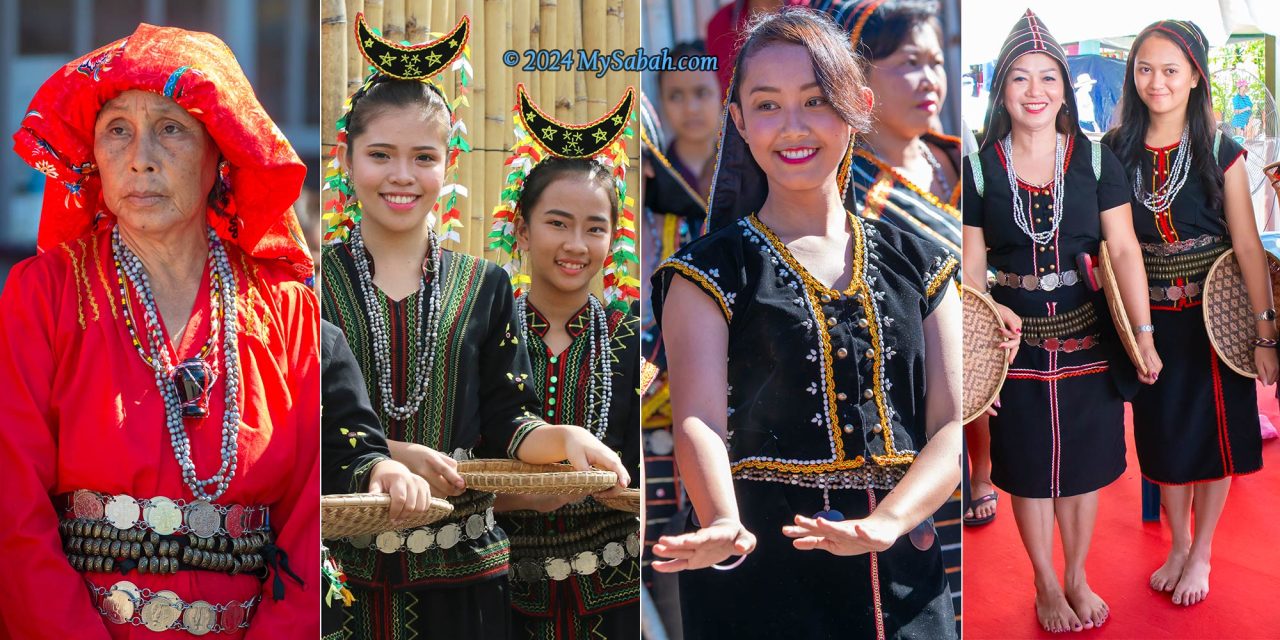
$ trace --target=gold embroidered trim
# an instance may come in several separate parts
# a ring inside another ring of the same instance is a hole
[[[97,234],[90,235],[90,240],[92,251],[92,258],[96,267],[97,274],[108,301],[108,305],[112,315],[113,319],[118,319],[118,316],[115,299],[112,293],[112,288],[108,283],[104,270],[98,246],[98,238]]]
[[[83,309],[83,292],[80,285],[82,278],[82,267],[80,263],[79,258],[66,241],[59,246],[66,252],[71,261],[77,296],[77,305],[78,321],[79,325],[82,330],[86,328],[86,322]]]
[[[100,318],[100,312],[89,278],[88,260],[94,259],[96,263],[96,256],[90,256],[88,252],[88,246],[83,238],[78,238],[76,242],[81,251],[81,256],[83,261],[83,266],[81,273],[82,281],[90,303],[93,319],[96,323]]]
[[[694,267],[679,261],[669,260],[658,267],[658,272],[665,268],[670,268],[684,275],[696,283],[701,288],[714,298],[721,308],[727,323],[732,320],[732,313],[721,289],[717,284]]]
[[[857,156],[867,160],[876,166],[884,175],[888,175],[896,182],[901,184],[939,209],[957,219],[961,218],[960,212],[957,208],[959,192],[958,185],[953,188],[948,202],[944,202],[931,192],[922,189],[892,167],[864,148],[859,147],[855,152]]]
[[[926,287],[926,298],[932,298],[940,287],[950,278],[955,269],[959,264],[957,259],[953,256],[948,256],[942,267],[934,277],[929,282]]]

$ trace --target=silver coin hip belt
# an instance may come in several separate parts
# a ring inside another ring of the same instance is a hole
[[[512,558],[510,575],[512,580],[519,582],[536,582],[547,579],[558,581],[565,580],[574,575],[591,575],[604,566],[617,567],[630,558],[639,558],[641,548],[638,531],[634,531],[623,539],[609,542],[597,549],[583,551],[564,557],[557,556]]]
[[[134,529],[155,532],[161,535],[192,534],[201,538],[209,538],[219,535],[237,539],[256,533],[270,532],[269,507],[259,505],[215,504],[202,500],[189,502],[158,496],[150,498],[135,498],[127,494],[113,495],[83,489],[61,496],[64,501],[63,518],[104,524],[121,531]]]
[[[1029,291],[1041,290],[1046,291],[1052,291],[1058,288],[1074,286],[1080,282],[1078,274],[1074,269],[1060,272],[1047,273],[1039,276],[1033,275],[1021,275],[1000,271],[996,271],[995,284],[1013,288],[1019,288]]]
[[[347,537],[342,539],[358,549],[376,548],[383,553],[390,554],[406,551],[410,553],[419,554],[435,548],[450,549],[462,542],[479,539],[493,530],[496,524],[492,506],[483,511],[474,513],[443,525],[432,525],[400,530],[382,532],[376,536],[368,535]]]
[[[261,600],[259,595],[244,601],[232,600],[222,603],[212,603],[202,600],[187,602],[170,590],[155,591],[140,588],[130,581],[125,580],[114,583],[111,587],[102,587],[89,583],[88,587],[95,605],[101,615],[114,624],[143,626],[154,632],[177,630],[200,636],[210,633],[235,633],[248,627],[253,614]]]

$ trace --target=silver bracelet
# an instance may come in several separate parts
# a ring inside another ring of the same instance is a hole
[[[1135,333],[1154,333],[1155,329],[1154,324],[1143,324],[1135,327]]]

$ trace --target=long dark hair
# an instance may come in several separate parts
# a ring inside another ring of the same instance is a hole
[[[992,147],[1012,131],[1012,120],[1008,110],[1005,106],[1003,100],[1007,76],[1013,68],[1011,64],[1006,66],[1005,76],[994,79],[988,105],[989,114],[988,119],[989,123],[981,145],[981,149]],[[1031,51],[1023,54],[1041,53],[1055,59],[1060,71],[1064,94],[1063,103],[1055,119],[1055,130],[1071,138],[1080,133],[1078,111],[1075,106],[1074,94],[1068,81],[1069,75],[1068,69],[1061,62],[1045,51]]]
[[[862,57],[864,72],[868,70],[870,63],[886,58],[895,53],[918,26],[928,26],[934,29],[941,43],[944,39],[942,30],[937,18],[939,7],[937,0],[900,0],[884,4],[875,10],[880,12],[882,21],[876,29],[863,32],[854,50]]]
[[[1136,54],[1143,43],[1150,37],[1166,37],[1157,32],[1147,32],[1133,42],[1127,64],[1121,99],[1116,108],[1118,117],[1113,118],[1113,125],[1102,140],[1124,165],[1129,176],[1138,171],[1147,176],[1153,165],[1145,149],[1145,140],[1150,120],[1149,111],[1138,95],[1134,77]],[[1186,109],[1192,163],[1191,168],[1199,177],[1205,193],[1205,203],[1212,211],[1221,208],[1223,201],[1224,174],[1213,152],[1213,141],[1217,131],[1212,109],[1210,80],[1202,75],[1199,84],[1191,90]],[[1194,70],[1195,64],[1188,58],[1188,67]],[[1185,51],[1179,47],[1185,57]]]

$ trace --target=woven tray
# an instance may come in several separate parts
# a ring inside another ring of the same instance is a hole
[[[1222,361],[1239,374],[1252,378],[1257,377],[1253,340],[1257,337],[1256,322],[1240,268],[1233,250],[1227,250],[1217,260],[1211,268],[1204,284],[1203,293],[1205,326],[1212,345]],[[1280,291],[1280,259],[1267,252],[1273,295]],[[1280,297],[1272,304],[1280,304]]]
[[[605,490],[617,483],[617,476],[614,472],[601,470],[575,471],[572,466],[565,464],[534,465],[508,459],[480,459],[460,462],[457,469],[462,476],[468,489],[497,493],[524,494],[584,495]]]
[[[965,422],[970,422],[984,413],[997,398],[1008,370],[1007,352],[998,346],[1004,339],[999,330],[1004,326],[993,303],[983,294],[967,286],[962,286],[964,375],[962,408]]]
[[[1099,252],[1099,263],[1097,267],[1097,279],[1104,291],[1107,304],[1118,335],[1124,349],[1140,374],[1147,375],[1147,368],[1141,354],[1126,311],[1112,264],[1111,264],[1107,242],[1102,240]]]
[[[641,513],[641,491],[638,489],[624,489],[619,496],[611,498],[595,498],[596,501],[615,510],[637,514]]]
[[[646,360],[642,359],[641,370],[641,374],[640,395],[645,394],[660,372],[659,367]]]
[[[429,524],[448,516],[454,509],[446,500],[432,497],[428,512],[407,519],[398,525],[392,525],[389,520],[390,495],[382,494],[363,494],[324,495],[321,499],[321,531],[323,539],[333,539],[350,536],[371,535],[394,530],[411,528]]]

